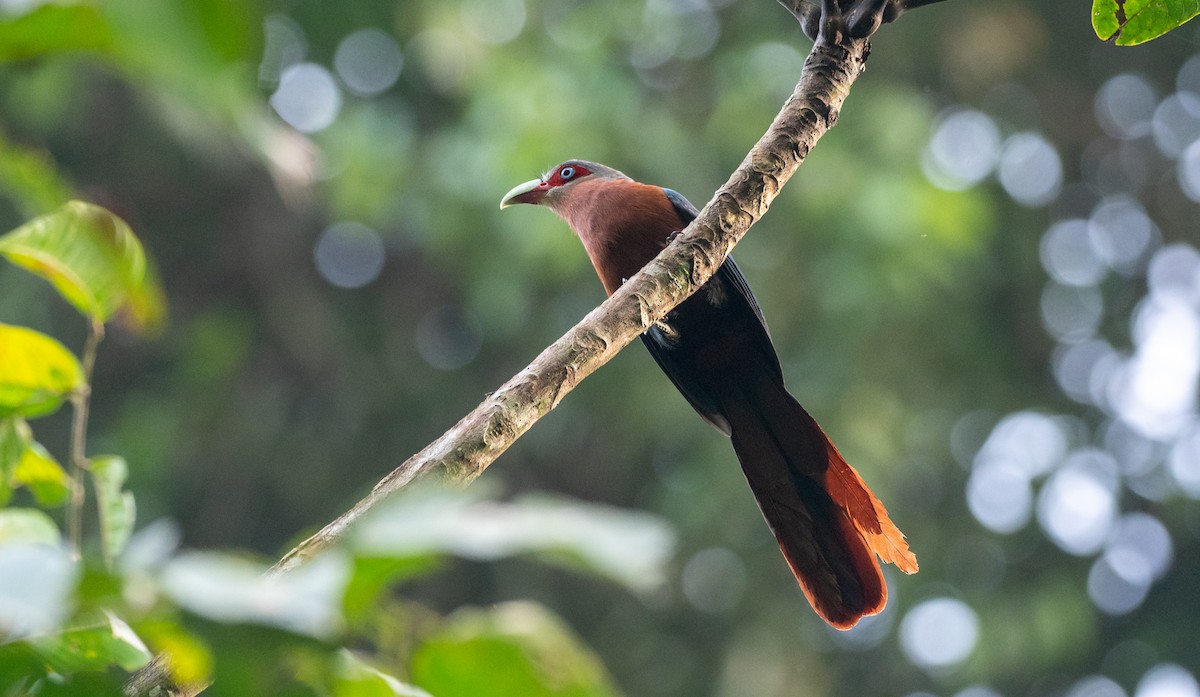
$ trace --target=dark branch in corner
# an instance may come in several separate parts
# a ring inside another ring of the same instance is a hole
[[[944,0],[778,0],[780,4],[787,8],[800,23],[806,35],[816,42],[820,28],[820,21],[825,4],[836,1],[850,38],[869,38],[882,24],[894,22],[906,11],[943,1]]]

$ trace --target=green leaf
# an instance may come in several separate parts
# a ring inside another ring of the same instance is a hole
[[[325,553],[289,573],[267,576],[265,564],[228,554],[213,552],[186,552],[176,556],[165,565],[161,577],[162,589],[182,607],[201,616],[223,623],[247,622],[279,628],[295,634],[324,638],[334,635],[341,630],[343,623],[340,605],[350,573],[350,562],[346,555],[336,552]]]
[[[411,669],[414,682],[438,697],[475,697],[486,694],[490,697],[609,697],[620,694],[599,660],[558,617],[540,605],[528,602],[509,602],[488,610],[464,609],[452,615],[445,629],[429,638],[414,653]]]
[[[434,554],[394,557],[359,556],[354,558],[351,577],[347,585],[343,602],[343,609],[348,619],[355,621],[369,616],[377,610],[377,601],[386,589],[402,581],[419,576],[429,574],[440,566],[441,557]]]
[[[147,259],[145,274],[143,282],[130,290],[124,308],[126,324],[146,334],[154,335],[159,333],[165,323],[167,306],[166,297],[161,285],[157,271],[151,259]]]
[[[13,488],[11,481],[13,472],[22,455],[32,441],[32,435],[27,423],[18,417],[0,419],[0,506],[6,505],[11,496]]]
[[[156,283],[152,275],[148,282],[146,257],[141,244],[124,221],[101,207],[79,201],[71,201],[56,211],[33,220],[0,238],[0,252],[12,262],[50,281],[65,299],[95,322],[106,322],[118,309],[126,309],[131,297],[137,298],[131,318],[135,328],[142,329],[139,318],[162,316],[151,308],[135,307],[139,303],[161,302],[161,290],[157,294],[142,287],[147,283]]]
[[[177,622],[166,619],[159,619],[138,624],[141,633],[157,651],[168,656],[167,666],[174,681],[179,685],[205,684],[211,681],[214,660],[212,650],[204,640],[191,633]]]
[[[57,171],[53,160],[46,151],[25,146],[12,142],[0,132],[0,190],[12,200],[24,216],[31,217],[59,207],[72,198],[71,187]]]
[[[15,508],[0,510],[0,544],[17,543],[27,543],[57,545],[61,542],[61,534],[53,520],[45,513],[36,509]]]
[[[0,62],[25,61],[48,54],[69,51],[105,52],[112,46],[112,36],[107,24],[96,7],[90,4],[68,4],[46,3],[31,11],[13,18],[0,21]]]
[[[39,505],[46,507],[53,507],[63,504],[70,493],[70,478],[50,453],[39,443],[33,442],[23,452],[13,471],[13,478],[17,484],[26,486],[34,496]]]
[[[41,416],[55,411],[69,394],[85,385],[82,367],[73,354],[57,340],[34,330],[0,323],[0,418],[18,415],[29,417]]]
[[[1093,28],[1099,38],[1106,41],[1119,31],[1121,24],[1117,14],[1122,11],[1118,0],[1093,0],[1092,17]]]
[[[337,677],[334,693],[334,697],[431,697],[427,692],[390,676],[363,662],[352,653],[343,649],[339,655]]]
[[[124,459],[118,456],[107,455],[92,458],[90,467],[96,492],[103,552],[106,564],[110,565],[123,548],[133,530],[136,514],[136,508],[133,494],[123,490],[128,471],[127,465]]]
[[[150,661],[151,655],[145,645],[129,625],[111,613],[105,612],[105,621],[96,625],[66,630],[59,633],[30,640],[28,644],[54,671],[62,675],[71,675],[79,672],[103,670],[113,664],[127,671],[135,671]]]
[[[512,555],[533,553],[552,563],[560,563],[607,577],[639,592],[649,591],[664,583],[666,566],[674,547],[674,532],[661,518],[648,514],[558,498],[528,497],[512,502],[478,501],[475,493],[418,490],[381,507],[357,527],[354,538],[356,552],[363,556],[412,557],[447,553],[478,560],[490,560]]]
[[[1093,0],[1092,17],[1093,27],[1098,37],[1106,41],[1115,36],[1117,45],[1128,46],[1144,43],[1160,36],[1180,26],[1200,14],[1200,0]]]

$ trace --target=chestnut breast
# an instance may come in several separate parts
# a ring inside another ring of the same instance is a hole
[[[612,293],[657,255],[666,245],[672,234],[686,227],[661,188],[632,181],[588,177],[575,183],[555,208],[580,238],[608,294]]]

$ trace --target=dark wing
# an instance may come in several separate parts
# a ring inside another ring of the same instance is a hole
[[[684,303],[708,302],[706,311],[726,315],[723,319],[740,318],[735,324],[749,334],[750,344],[782,383],[782,372],[761,311],[748,284],[732,257],[726,259],[708,284],[719,283],[725,289],[724,300],[719,306],[712,305],[703,289]],[[707,421],[726,435],[730,435],[730,425],[718,402],[691,373],[691,368],[682,364],[675,354],[681,344],[688,342],[688,337],[677,334],[668,314],[666,328],[655,325],[642,335],[643,342],[657,363],[696,411]],[[678,213],[684,225],[690,223],[699,213],[680,193],[664,188],[665,194]]]
[[[663,191],[672,205],[676,210],[684,224],[688,224],[698,216],[699,210],[679,192],[663,187]]]
[[[764,316],[746,280],[730,255],[719,269],[715,275],[721,278],[740,296],[747,302],[761,325],[768,345],[771,343]],[[685,226],[697,217],[700,212],[683,195],[669,188],[663,188],[664,193],[677,212]]]

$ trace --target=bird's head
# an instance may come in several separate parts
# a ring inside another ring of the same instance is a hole
[[[538,179],[534,179],[516,186],[505,195],[500,204],[501,209],[520,203],[544,205],[557,211],[576,185],[583,181],[603,179],[628,180],[627,176],[616,170],[600,164],[583,160],[569,160],[555,167]]]

